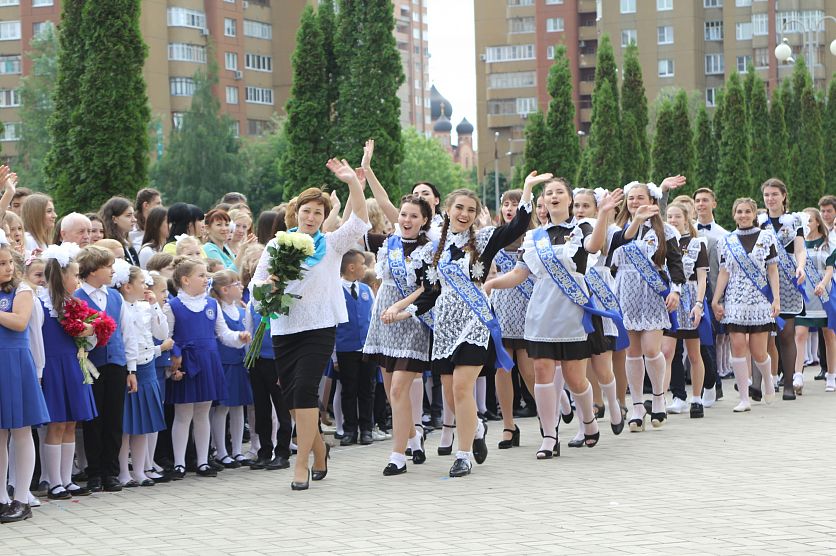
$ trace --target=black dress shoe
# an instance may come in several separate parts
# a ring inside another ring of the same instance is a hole
[[[582,438],[578,439],[574,438],[568,442],[568,446],[571,448],[580,448],[584,446],[584,439]]]
[[[472,466],[467,459],[456,459],[456,460],[450,469],[449,474],[450,477],[462,477],[470,474],[471,472]]]
[[[605,415],[605,405],[603,404],[593,404],[593,407],[596,419],[603,419]]]
[[[485,419],[485,420],[492,421],[499,421],[503,419],[500,416],[493,412],[489,410],[488,410],[483,414]]]
[[[237,469],[241,467],[240,463],[230,456],[226,456],[221,460],[215,460],[215,464],[216,463],[222,466],[226,469]]]
[[[394,463],[389,462],[383,471],[383,476],[392,476],[402,474],[407,472],[407,468],[406,465],[400,468]]]
[[[782,396],[782,399],[788,401],[796,400],[796,395],[791,385],[789,388],[784,388]]]
[[[610,423],[612,431],[615,435],[619,435],[621,434],[623,430],[625,425],[625,421],[626,421],[624,416],[622,413],[622,418],[620,422],[617,424]]]
[[[150,487],[155,486],[156,482],[152,479],[150,478],[146,478],[138,485],[141,487]]]
[[[826,370],[822,368],[819,372],[814,378],[814,380],[825,380],[826,378]]]
[[[340,446],[349,446],[353,445],[357,443],[357,437],[356,433],[352,434],[350,433],[346,433],[340,442]]]
[[[723,399],[723,393],[722,380],[718,379],[715,384],[715,397],[716,401]]]
[[[249,466],[250,470],[262,470],[266,468],[267,464],[272,461],[265,458],[260,457],[256,460],[251,462]]]
[[[506,439],[501,440],[498,444],[498,449],[509,449],[515,446],[518,447],[520,446],[520,429],[516,424],[514,429],[504,429],[502,433],[507,432],[511,433],[511,438],[506,440]]]
[[[529,404],[524,407],[513,410],[513,416],[517,418],[523,418],[534,417],[537,415],[536,408],[533,404]]]
[[[105,477],[102,482],[104,492],[120,492],[123,488],[117,477]]]
[[[690,406],[690,418],[704,418],[704,409],[703,405],[699,403],[693,402]]]
[[[214,469],[207,463],[202,465],[197,468],[196,474],[203,477],[217,477],[217,471]]]
[[[58,485],[49,489],[47,496],[49,500],[66,500],[72,498],[72,496],[62,485]]]
[[[319,470],[311,469],[310,476],[311,476],[311,480],[316,481],[323,480],[327,476],[328,470],[328,461],[330,458],[330,451],[331,447],[330,444],[326,444],[325,466],[324,470]]]
[[[65,489],[74,497],[82,497],[91,495],[91,491],[87,488],[81,487],[74,483],[68,484],[70,485],[65,485]]]
[[[289,459],[278,455],[268,462],[266,462],[263,468],[268,470],[272,470],[285,469],[290,467]]]
[[[482,464],[486,460],[488,453],[488,448],[486,442],[486,438],[488,431],[488,426],[485,422],[484,427],[484,433],[482,437],[477,439],[474,439],[472,448],[475,460],[477,464]]]
[[[186,474],[186,470],[184,466],[175,466],[171,474],[171,480],[175,481],[183,480]]]
[[[135,488],[140,486],[139,482],[133,479],[130,479],[130,480],[120,485],[124,488]]]
[[[0,516],[0,523],[9,523],[16,522],[28,519],[32,517],[31,507],[27,504],[15,500],[10,503],[8,507]]]
[[[169,483],[172,479],[170,474],[165,472],[160,473],[153,469],[151,470],[146,470],[146,475],[156,483]],[[151,473],[157,476],[150,476],[149,473]]]
[[[234,460],[242,466],[248,466],[254,461],[250,459],[241,454],[238,454],[233,457]]]
[[[10,507],[10,503],[0,503],[0,515],[1,515],[6,512],[9,508]],[[384,473],[385,475],[385,470]]]
[[[450,446],[443,446],[439,445],[437,449],[437,454],[440,456],[444,456],[452,454],[452,441]],[[446,428],[450,428],[455,429],[455,425],[448,425],[444,424],[443,427]],[[454,433],[453,440],[456,438]]]
[[[371,431],[362,431],[360,435],[360,444],[363,445],[369,445],[373,443],[374,442],[373,437]]]
[[[298,491],[305,490],[309,489],[310,472],[309,470],[308,476],[308,480],[302,481],[291,481],[291,489],[294,491]]]
[[[98,492],[102,492],[103,488],[102,485],[102,481],[100,477],[89,477],[87,483],[87,487],[89,491],[94,493]]]
[[[72,478],[73,482],[77,483],[80,482],[84,482],[88,480],[88,476],[86,472],[82,471],[77,474],[73,475]]]
[[[421,449],[412,450],[412,460],[415,465],[422,464],[426,461],[426,454],[424,448],[424,440],[422,437],[421,442]]]
[[[210,457],[207,461],[207,465],[211,468],[217,472],[219,472],[225,470],[226,468],[223,464],[214,459],[215,458]]]

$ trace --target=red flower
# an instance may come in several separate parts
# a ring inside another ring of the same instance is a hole
[[[97,339],[97,346],[101,346],[106,345],[113,334],[116,330],[117,326],[114,320],[105,313],[97,313],[98,317],[93,320],[92,323]]]
[[[74,338],[80,336],[84,332],[85,324],[83,321],[75,319],[68,319],[64,318],[66,319],[61,320],[61,324],[65,332],[69,335]]]

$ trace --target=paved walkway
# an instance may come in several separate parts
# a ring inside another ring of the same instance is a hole
[[[836,482],[829,480],[835,452],[836,394],[824,394],[824,382],[814,382],[808,368],[806,393],[795,402],[756,403],[749,414],[732,414],[735,394],[732,381],[725,381],[726,396],[699,421],[675,414],[663,429],[614,437],[602,420],[602,441],[596,449],[564,449],[561,458],[539,462],[533,456],[539,444],[537,419],[521,420],[522,447],[503,451],[495,449],[502,423],[490,423],[488,461],[467,478],[449,479],[446,475],[453,458],[435,456],[439,433],[429,435],[427,462],[396,478],[380,475],[390,452],[390,442],[334,450],[328,477],[305,492],[290,491],[290,471],[225,470],[216,480],[189,476],[184,481],[69,501],[45,502],[33,519],[20,524],[0,526],[0,555],[146,554],[150,555],[365,554],[719,554],[836,554]],[[564,445],[577,429],[575,422],[561,429]]]

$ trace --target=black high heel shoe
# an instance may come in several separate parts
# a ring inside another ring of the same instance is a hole
[[[536,458],[539,460],[550,459],[553,457],[553,453],[555,448],[547,450],[541,449],[536,452]],[[555,447],[558,446],[556,437],[548,435],[545,435],[544,438],[550,438],[555,440]],[[559,454],[559,447],[558,449],[558,456]]]
[[[571,398],[570,401],[570,406],[569,404],[570,412],[566,414],[561,413],[561,418],[563,422],[567,424],[571,423],[574,418],[575,413],[574,408],[572,405]],[[559,399],[557,403],[560,403]]]
[[[309,489],[309,482],[311,478],[311,473],[308,469],[308,480],[300,482],[294,481],[291,482],[291,490],[296,491],[306,490]]]
[[[427,460],[426,455],[424,447],[425,437],[420,438],[420,444],[421,448],[416,450],[412,450],[412,462],[417,465],[422,464]]]
[[[505,440],[506,439],[501,440],[498,444],[498,449],[509,449],[512,447],[520,447],[520,430],[516,424],[514,429],[504,429],[503,432],[508,432],[512,434],[511,439]]]
[[[328,470],[328,459],[330,459],[330,453],[331,445],[326,443],[325,446],[326,446],[325,469],[323,470],[311,470],[311,480],[316,481],[322,480],[326,477]]]
[[[654,428],[661,428],[666,420],[667,415],[665,411],[660,412],[651,412],[651,423]],[[663,397],[664,402],[664,393],[659,394],[653,393],[652,395],[655,397]]]
[[[625,424],[625,419],[623,414],[622,413],[622,417],[619,423],[617,424],[610,423],[612,431],[615,435],[620,435],[623,431]]]
[[[438,446],[437,451],[438,456],[446,456],[452,454],[452,441],[450,446]],[[454,429],[457,427],[454,425],[441,424],[443,428],[450,428]],[[455,433],[452,439],[455,440]]]
[[[596,446],[600,438],[600,430],[594,434],[588,434],[584,433],[584,445],[589,448]],[[584,425],[588,425],[593,423],[597,420],[594,419],[583,423]]]
[[[643,432],[645,429],[645,417],[647,413],[645,412],[641,418],[630,419],[628,423],[629,427],[631,433],[639,432]],[[644,408],[644,404],[641,402],[637,402],[633,404],[634,406],[638,405]]]
[[[601,404],[593,404],[594,413],[596,419],[600,419],[604,418],[605,414],[605,405]]]

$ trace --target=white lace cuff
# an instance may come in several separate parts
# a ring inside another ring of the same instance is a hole
[[[416,305],[415,304],[411,304],[403,310],[413,316],[415,316],[418,309]]]
[[[681,286],[678,284],[673,283],[670,285],[670,289],[671,293],[674,293],[681,294]]]

